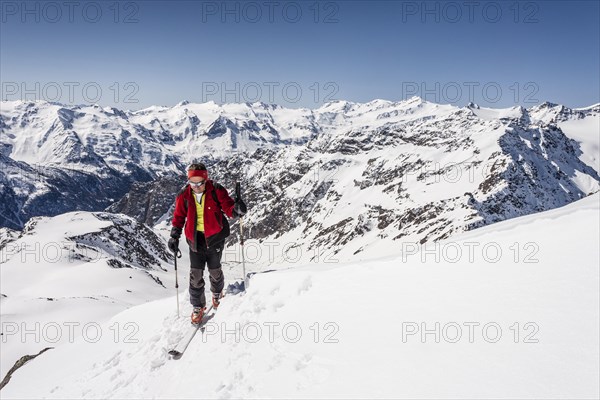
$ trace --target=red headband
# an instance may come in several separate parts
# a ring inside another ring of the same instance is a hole
[[[195,177],[201,177],[205,179],[203,180],[207,180],[208,178],[208,174],[207,170],[189,170],[187,174],[188,176],[188,178]]]

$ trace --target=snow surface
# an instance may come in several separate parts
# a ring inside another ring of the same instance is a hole
[[[166,263],[159,268],[143,269],[111,267],[106,261],[119,256],[110,253],[110,247],[94,246],[80,247],[72,237],[97,232],[113,224],[108,221],[101,221],[89,212],[72,212],[53,217],[42,217],[35,220],[35,225],[29,232],[0,250],[0,276],[2,296],[1,301],[1,311],[2,329],[0,373],[3,377],[19,358],[26,354],[35,354],[42,348],[68,342],[83,333],[83,328],[88,323],[90,336],[94,331],[93,324],[106,322],[116,314],[135,305],[167,296],[167,289],[157,284],[150,275],[158,277],[166,287],[173,287],[174,278]],[[34,332],[22,339],[21,335],[9,335],[10,330],[17,329],[20,334],[27,328]],[[68,323],[80,324],[69,333]],[[150,246],[146,243],[146,248],[151,251]],[[59,330],[53,324],[59,324]]]
[[[557,125],[572,139],[573,139],[579,143],[581,150],[580,160],[594,168],[596,172],[600,173],[600,119],[586,118],[584,119],[563,121]]]
[[[564,207],[487,226],[418,251],[416,244],[398,241],[395,256],[350,263],[320,263],[253,275],[248,292],[227,297],[202,336],[198,334],[181,360],[170,360],[166,352],[182,337],[189,323],[186,295],[179,299],[184,311],[180,319],[176,316],[174,296],[132,307],[101,324],[103,336],[95,344],[81,336],[72,343],[62,343],[19,369],[2,392],[3,398],[421,398],[599,398],[599,274],[600,194],[593,195]],[[436,343],[436,321],[440,326]],[[302,333],[295,341],[298,326]],[[431,330],[423,338],[423,328]]]
[[[524,110],[519,105],[514,107],[506,108],[502,109],[486,108],[484,107],[470,108],[473,113],[482,119],[489,120],[495,120],[503,118],[518,118],[522,116]]]

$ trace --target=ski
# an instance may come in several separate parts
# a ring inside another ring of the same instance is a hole
[[[185,335],[180,341],[174,349],[167,352],[172,358],[176,360],[180,359],[183,355],[188,346],[196,334],[198,330],[202,329],[207,322],[212,319],[217,309],[212,310],[214,306],[210,305],[202,319],[202,321],[197,325],[190,325],[189,329]]]

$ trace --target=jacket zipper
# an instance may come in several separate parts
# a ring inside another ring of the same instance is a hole
[[[194,246],[192,246],[194,251],[197,251],[197,244],[195,238],[196,240],[197,228],[197,212],[195,204],[195,200],[194,195],[192,191],[191,186],[189,189],[191,193],[192,197],[192,199],[194,202],[195,217],[194,220],[194,228],[192,244]]]

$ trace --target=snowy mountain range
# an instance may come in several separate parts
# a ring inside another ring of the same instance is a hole
[[[465,107],[435,104],[416,97],[400,102],[377,100],[362,104],[345,101],[330,102],[317,109],[290,109],[262,103],[226,104],[182,102],[173,107],[152,107],[134,112],[97,106],[68,106],[43,102],[2,102],[0,109],[0,184],[2,188],[1,226],[20,230],[31,216],[51,216],[75,210],[123,212],[151,226],[167,219],[176,191],[183,185],[185,165],[195,160],[207,163],[213,177],[231,190],[235,181],[240,179],[251,211],[246,221],[251,237],[266,242],[275,241],[306,250],[304,255],[333,250],[337,257],[348,258],[367,249],[376,253],[401,240],[425,243],[498,221],[562,206],[599,190],[599,159],[600,105],[577,109],[549,103],[529,108],[490,109],[471,104]],[[367,238],[360,245],[352,243],[359,237]]]

